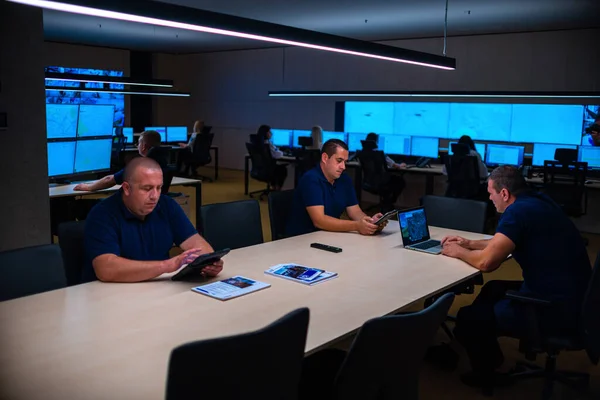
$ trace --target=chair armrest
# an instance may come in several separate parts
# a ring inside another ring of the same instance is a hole
[[[506,291],[506,298],[523,303],[528,304],[539,306],[550,306],[554,303],[546,299],[536,296],[529,294],[524,293],[513,290]]]

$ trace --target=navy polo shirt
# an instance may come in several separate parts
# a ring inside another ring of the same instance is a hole
[[[518,196],[513,204],[508,207],[502,215],[497,231],[508,237],[516,246],[512,254],[522,268],[524,283],[521,290],[535,294],[564,303],[573,311],[579,310],[591,276],[591,266],[586,249],[579,231],[556,203],[544,194],[533,192],[526,192]]]
[[[122,198],[122,190],[97,204],[90,212],[85,223],[85,264],[82,279],[86,282],[96,279],[92,264],[95,258],[103,254],[112,254],[132,260],[143,261],[152,261],[165,260],[169,258],[169,252],[173,244],[178,246],[197,232],[181,208],[174,200],[167,196],[161,195],[155,209],[142,220],[138,218],[125,207]]]
[[[325,215],[336,218],[340,217],[347,207],[357,205],[358,201],[352,180],[348,175],[344,173],[331,184],[325,177],[320,165],[318,165],[304,174],[300,180],[295,190],[291,212],[286,228],[286,236],[293,236],[312,232],[317,230],[312,221],[306,209],[307,207],[316,206],[324,206],[324,211]]]

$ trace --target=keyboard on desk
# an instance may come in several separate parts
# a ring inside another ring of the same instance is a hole
[[[426,250],[441,245],[441,242],[437,240],[428,240],[428,241],[415,244],[411,245],[411,247],[416,248],[422,250]]]

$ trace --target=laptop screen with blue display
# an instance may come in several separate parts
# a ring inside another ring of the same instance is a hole
[[[414,209],[405,211],[401,211],[398,213],[398,217],[404,246],[408,246],[417,243],[431,239],[430,238],[424,207]]]

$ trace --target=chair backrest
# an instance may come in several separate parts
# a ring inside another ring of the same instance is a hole
[[[361,151],[357,152],[357,156],[359,160],[363,174],[363,189],[368,192],[378,194],[381,186],[387,183],[390,179],[386,167],[386,160],[383,151],[373,150]]]
[[[272,240],[277,240],[285,238],[286,236],[285,232],[287,223],[292,207],[294,194],[294,190],[287,190],[285,191],[279,191],[271,192],[268,197],[268,201],[270,224]]]
[[[207,134],[197,134],[194,141],[191,160],[195,163],[200,164],[207,164],[211,162],[212,158],[210,152],[214,135],[212,132]]]
[[[67,283],[60,249],[58,245],[52,244],[50,245],[41,245],[6,251],[0,253],[0,273],[2,277],[0,281],[0,301],[8,300],[66,287]]]
[[[292,400],[297,398],[309,320],[309,309],[303,308],[292,312],[260,330],[234,336],[205,340],[182,345],[173,350],[169,362],[166,392],[166,400],[175,400],[197,398],[228,400],[247,398],[259,398],[263,400]],[[205,381],[206,385],[198,384]]]
[[[271,182],[274,171],[274,163],[268,145],[262,144],[245,143],[251,162],[251,169],[250,173],[251,177],[257,180],[265,182]]]
[[[170,186],[174,177],[175,171],[169,168],[163,170],[163,185],[161,190],[161,194],[168,194],[169,190],[170,190]]]
[[[458,198],[427,195],[422,198],[422,204],[425,208],[428,224],[439,227],[480,233],[485,233],[485,226],[487,211],[487,203],[485,202]]]
[[[307,150],[303,150],[297,153],[296,157],[295,172],[296,181],[298,181],[302,176],[305,173],[316,166],[320,162],[321,158],[321,151],[317,149],[311,149]]]
[[[478,159],[474,156],[466,156],[455,154],[446,158],[446,169],[448,177],[448,185],[446,193],[447,197],[470,198],[477,198],[480,193],[480,181]]]
[[[260,206],[258,201],[251,199],[232,202],[211,204],[201,206],[202,226],[202,232],[203,236],[211,245],[216,250],[227,248],[234,249],[263,243],[263,237],[260,210]]]
[[[82,274],[85,263],[84,232],[85,228],[85,221],[68,221],[58,225],[58,238],[64,264],[65,273],[68,287],[82,283]]]
[[[600,320],[598,316],[600,315],[600,251],[596,258],[588,288],[583,303],[582,317],[583,327],[584,341],[587,353],[591,361],[596,365],[600,360]]]
[[[428,308],[416,313],[381,317],[366,322],[359,331],[336,377],[334,390],[338,399],[417,399],[419,371],[427,349],[433,340],[435,334],[446,317],[455,295],[448,292]]]
[[[377,148],[377,144],[375,141],[369,140],[361,140],[362,150],[369,151],[375,150]]]
[[[568,216],[578,216],[582,214],[582,203],[585,191],[585,183],[588,170],[588,166],[587,162],[582,162],[572,161],[564,162],[549,160],[544,160],[544,192],[556,202]]]

